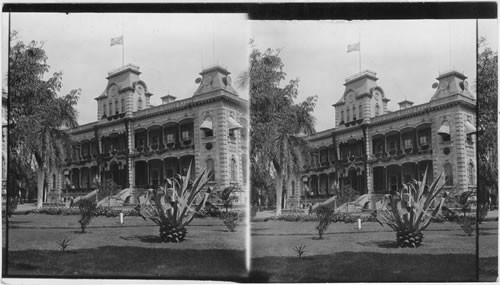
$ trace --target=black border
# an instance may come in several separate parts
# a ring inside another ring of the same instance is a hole
[[[454,19],[497,18],[497,3],[493,1],[485,1],[481,2],[451,2],[407,3],[396,2],[388,3],[350,3],[346,2],[334,3],[219,3],[146,3],[142,4],[134,3],[77,4],[73,3],[47,3],[43,4],[5,3],[2,12],[44,12],[67,13],[109,13],[113,12],[126,13],[247,13],[250,20],[319,20],[336,19],[353,20],[368,19],[373,20],[396,19]]]

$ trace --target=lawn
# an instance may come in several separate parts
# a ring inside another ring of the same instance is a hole
[[[317,240],[316,222],[302,222],[268,221],[268,222],[252,222],[252,249],[251,278],[256,282],[382,282],[446,281],[463,282],[477,281],[476,236],[466,236],[457,224],[448,222],[431,224],[425,233],[423,243],[418,249],[398,248],[395,242],[395,233],[377,223],[364,223],[361,230],[356,229],[356,224],[335,223],[331,225],[323,240]],[[484,252],[479,259],[480,267],[479,274],[480,280],[495,281],[497,273],[497,222],[486,222],[481,225],[480,252]],[[298,258],[294,246],[305,245],[305,252],[302,258]]]
[[[84,234],[80,233],[78,216],[59,216],[38,214],[14,215],[9,222],[7,262],[7,277],[66,277],[97,278],[141,278],[219,280],[240,280],[246,277],[244,227],[240,225],[235,232],[229,232],[220,220],[215,218],[196,219],[188,226],[186,241],[180,244],[168,243],[160,243],[158,236],[158,227],[151,222],[138,217],[126,217],[123,225],[119,223],[118,218],[96,217],[91,223]],[[71,240],[66,252],[62,252],[57,241],[65,238]]]

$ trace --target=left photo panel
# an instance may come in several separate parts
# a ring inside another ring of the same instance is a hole
[[[247,277],[248,196],[249,100],[247,87],[249,34],[246,14],[34,13],[2,13],[2,147],[2,191],[3,213],[2,228],[3,278],[40,278],[221,280],[240,281]]]

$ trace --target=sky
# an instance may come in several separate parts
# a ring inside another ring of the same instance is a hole
[[[376,72],[381,86],[390,100],[389,110],[399,110],[397,103],[406,99],[418,104],[426,103],[435,92],[431,87],[439,73],[454,69],[464,73],[473,88],[475,80],[476,41],[476,20],[464,20],[318,21],[248,21],[245,14],[100,14],[12,13],[11,28],[19,32],[19,40],[26,42],[33,40],[43,41],[51,71],[63,71],[62,96],[73,89],[82,88],[82,93],[78,106],[80,124],[96,121],[97,105],[94,99],[105,89],[107,72],[122,66],[122,46],[110,46],[110,38],[124,35],[125,64],[130,63],[140,66],[141,77],[148,85],[149,91],[153,93],[152,104],[160,105],[160,97],[169,93],[180,99],[191,97],[197,86],[194,81],[202,69],[218,64],[228,69],[235,80],[247,67],[249,39],[254,39],[255,46],[262,50],[269,48],[281,49],[280,55],[284,62],[288,80],[299,78],[299,101],[309,96],[318,95],[318,101],[314,114],[317,119],[316,128],[319,131],[334,127],[334,109],[332,105],[343,95],[345,78],[359,72],[360,60],[362,70],[368,69]],[[478,33],[487,37],[489,46],[497,50],[497,20],[480,20]],[[361,51],[347,53],[347,45],[360,41]],[[2,75],[6,74],[6,52],[2,58]],[[2,33],[2,50],[6,51],[6,33]],[[7,30],[7,16],[2,14],[3,31]],[[237,90],[242,98],[248,98],[246,90]]]
[[[332,105],[338,101],[344,92],[344,83],[346,78],[359,72],[361,60],[361,70],[369,69],[376,72],[379,79],[376,83],[384,89],[386,96],[390,100],[388,108],[394,111],[399,109],[397,103],[406,99],[413,101],[415,105],[428,102],[434,93],[432,86],[439,74],[454,69],[464,73],[468,78],[470,85],[474,85],[476,69],[476,20],[388,20],[380,21],[251,21],[250,27],[255,46],[261,50],[269,48],[281,49],[280,56],[283,61],[287,75],[286,81],[296,78],[300,80],[298,102],[309,96],[318,95],[318,100],[314,114],[317,120],[315,129],[319,131],[334,127],[334,109]],[[485,34],[490,45],[497,51],[496,21],[481,21],[479,34]],[[360,53],[356,52],[347,53],[347,45],[360,42]]]
[[[19,31],[19,41],[29,42],[33,40],[42,42],[48,58],[48,63],[51,67],[50,74],[57,71],[63,71],[61,96],[73,89],[83,89],[77,107],[80,125],[97,120],[97,105],[94,99],[102,93],[107,83],[106,77],[108,72],[122,66],[122,46],[110,46],[111,38],[124,34],[124,64],[131,63],[140,66],[141,78],[148,86],[148,91],[154,94],[151,99],[151,104],[158,105],[162,102],[160,97],[169,94],[176,96],[177,100],[191,97],[197,87],[195,81],[202,69],[218,64],[226,68],[234,79],[247,69],[249,34],[246,15],[242,14],[101,14],[25,13],[13,13],[11,17],[11,29]],[[2,75],[6,75],[6,53],[3,53]],[[6,14],[3,14],[3,32],[8,30]],[[248,99],[247,91],[236,88],[241,97]],[[6,51],[6,33],[2,33],[2,48]]]

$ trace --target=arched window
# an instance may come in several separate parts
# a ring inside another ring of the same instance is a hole
[[[236,169],[237,171],[236,161],[233,157],[231,160],[230,170],[231,168],[231,181],[235,181],[237,180]]]
[[[379,104],[376,104],[375,109],[375,116],[381,115],[380,114],[380,108]]]
[[[206,167],[209,172],[209,181],[215,181],[215,170],[214,163],[213,159],[210,158],[206,160]]]
[[[125,101],[122,97],[121,102],[121,113],[124,113],[125,111]]]
[[[453,172],[452,165],[449,163],[448,163],[444,165],[445,177],[445,185],[448,186],[453,186]]]
[[[475,185],[475,176],[474,165],[472,161],[469,164],[468,169],[469,185]]]
[[[142,99],[140,98],[138,99],[137,108],[138,110],[142,110]]]

